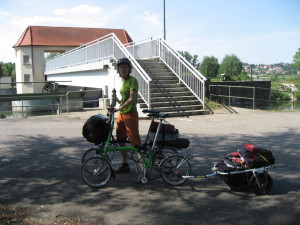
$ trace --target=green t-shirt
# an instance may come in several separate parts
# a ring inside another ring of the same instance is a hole
[[[120,88],[121,100],[120,105],[121,105],[129,99],[130,95],[130,91],[138,91],[138,84],[137,79],[131,76],[127,77],[129,78],[123,80],[122,83],[121,90]],[[137,94],[136,97],[133,103],[120,111],[120,113],[124,113],[133,112],[137,111]]]

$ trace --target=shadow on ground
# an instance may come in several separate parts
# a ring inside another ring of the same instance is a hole
[[[240,220],[245,224],[257,224],[258,219],[263,220],[262,224],[279,224],[283,221],[287,224],[296,224],[296,220],[299,216],[297,209],[299,209],[299,166],[300,156],[297,150],[299,141],[299,134],[292,129],[282,133],[267,133],[263,136],[230,135],[216,136],[194,135],[187,136],[191,142],[191,146],[183,152],[193,154],[192,167],[193,173],[200,174],[211,173],[210,168],[228,153],[235,151],[246,143],[253,143],[261,147],[267,147],[272,151],[276,159],[277,168],[269,171],[274,181],[274,187],[270,196],[256,196],[247,190],[233,192],[217,177],[205,179],[191,179],[183,186],[174,187],[164,184],[157,171],[153,171],[151,181],[146,185],[135,185],[134,181],[136,176],[134,172],[117,176],[116,180],[111,180],[107,187],[99,189],[93,189],[82,183],[80,175],[81,157],[88,144],[81,138],[52,137],[47,135],[19,135],[1,143],[2,151],[0,158],[0,178],[1,188],[0,193],[1,205],[23,205],[33,209],[29,216],[46,222],[52,222],[61,216],[78,217],[83,221],[105,221],[109,224],[113,221],[120,221],[125,218],[125,224],[199,224],[199,220],[206,224],[240,224]],[[242,144],[239,146],[231,146],[237,141]],[[265,216],[273,212],[273,217]],[[234,221],[232,215],[235,210],[234,217]]]

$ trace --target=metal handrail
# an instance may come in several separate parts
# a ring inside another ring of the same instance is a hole
[[[45,62],[45,72],[49,71],[73,66],[77,66],[82,64],[86,64],[97,61],[100,61],[104,59],[112,59],[116,60],[122,57],[126,57],[130,59],[133,66],[132,75],[138,79],[139,87],[139,93],[149,108],[151,107],[150,84],[152,80],[136,60],[124,46],[114,33],[110,34],[78,47],[70,51],[64,53],[56,57]],[[84,60],[81,56],[85,56]],[[79,54],[83,52],[83,55]],[[108,45],[106,45],[108,41]]]
[[[198,99],[203,105],[203,110],[205,106],[205,82],[206,78],[195,68],[183,57],[177,52],[170,47],[163,39],[158,39],[152,40],[152,37],[150,40],[148,39],[138,42],[134,42],[127,44],[127,48],[136,59],[158,58],[166,64],[169,68],[179,79]]]
[[[168,50],[172,51],[172,55],[173,54],[182,61],[184,62],[185,66],[189,68],[193,73],[194,74],[198,76],[200,80],[206,81],[207,79],[206,77],[201,74],[198,70],[179,53],[175,51],[167,44],[165,40],[161,39],[160,40],[164,45],[168,47]]]
[[[22,96],[18,95],[14,95],[0,96],[0,101],[21,101],[21,106],[11,106],[12,108],[16,107],[15,108],[21,107],[21,112],[25,111],[24,110],[24,108],[34,108],[48,106],[52,106],[52,113],[54,110],[53,106],[57,106],[57,114],[62,114],[62,98],[65,96],[61,94],[45,94],[47,95],[35,96],[25,96],[27,95]],[[59,102],[56,103],[58,104],[38,105],[32,105],[34,106],[28,105],[24,105],[24,101],[29,100],[49,99],[56,99],[59,98]],[[6,108],[8,108],[7,106]]]

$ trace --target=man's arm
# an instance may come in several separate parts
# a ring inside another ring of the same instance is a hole
[[[131,91],[130,92],[130,96],[127,101],[126,101],[121,105],[117,108],[115,109],[118,111],[123,109],[134,103],[137,93],[138,92],[133,90]]]

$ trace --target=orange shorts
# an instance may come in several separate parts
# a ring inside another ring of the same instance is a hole
[[[141,141],[139,133],[139,128],[138,113],[136,112],[128,112],[130,113],[125,113],[123,114],[119,113],[117,120],[116,128],[116,132],[117,140],[124,141],[128,138],[130,142],[132,147],[134,147],[141,144]]]

